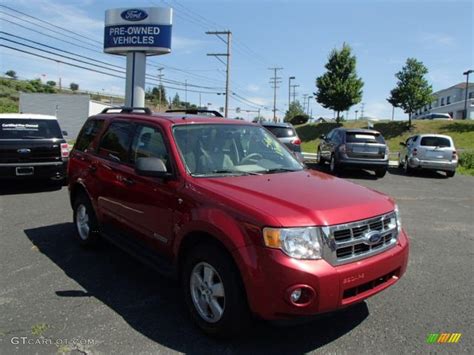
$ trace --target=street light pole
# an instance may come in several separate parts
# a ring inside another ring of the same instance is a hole
[[[464,112],[464,119],[467,119],[467,101],[468,97],[469,81],[469,74],[473,73],[474,71],[474,70],[468,70],[462,74],[465,75],[466,75],[466,80],[465,95]]]
[[[291,76],[289,77],[288,86],[288,108],[290,107],[291,93],[291,80],[295,79],[295,76]]]

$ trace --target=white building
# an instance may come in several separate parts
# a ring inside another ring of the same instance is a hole
[[[88,117],[99,113],[105,108],[110,107],[110,105],[91,100],[89,95],[75,94],[54,94],[32,93],[20,93],[19,109],[21,113],[32,113],[52,115],[57,116],[61,129],[68,132],[68,139],[72,139],[76,138],[83,124]]]
[[[460,119],[464,118],[464,110],[466,87],[466,83],[460,83],[451,87],[438,91],[434,93],[435,100],[430,104],[417,111],[413,117],[416,118],[431,113],[448,113],[453,119]],[[467,112],[467,118],[474,119],[474,83],[470,83],[468,89]]]

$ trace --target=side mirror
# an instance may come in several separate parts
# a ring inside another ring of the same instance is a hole
[[[406,146],[406,143],[404,142],[400,142],[399,145],[402,146]]]
[[[63,137],[64,136],[68,136],[68,132],[64,130],[62,132]]]
[[[146,158],[138,158],[135,165],[135,170],[138,175],[152,177],[157,177],[162,178],[169,177],[171,174],[167,172],[167,169],[164,163],[161,159],[152,157]]]
[[[322,136],[321,134],[319,138],[323,140],[326,140],[327,136],[326,138],[326,135],[322,134]]]

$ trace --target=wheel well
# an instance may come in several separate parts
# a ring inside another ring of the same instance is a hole
[[[210,234],[203,232],[191,232],[184,237],[181,243],[179,248],[177,264],[178,268],[178,278],[181,274],[181,270],[182,266],[187,254],[199,245],[204,244],[210,244],[217,247],[227,254],[232,261],[236,269],[240,274],[239,270],[231,254],[222,242],[215,237]]]
[[[71,189],[70,198],[70,202],[72,207],[74,204],[75,199],[81,194],[84,194],[85,196],[89,196],[88,195],[84,187],[80,184],[76,183]]]

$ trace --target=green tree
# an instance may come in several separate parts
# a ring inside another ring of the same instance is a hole
[[[56,82],[54,81],[47,81],[46,84],[47,86],[54,87],[56,86]]]
[[[333,110],[337,112],[337,123],[340,123],[340,112],[346,111],[352,106],[359,103],[362,99],[362,89],[364,84],[361,78],[358,77],[356,71],[356,58],[352,53],[350,46],[344,43],[341,50],[334,49],[329,56],[328,63],[324,66],[327,70],[326,73],[316,79],[317,92],[314,94],[318,103],[324,107]]]
[[[15,71],[13,70],[7,70],[9,71],[5,72],[5,75],[13,79],[17,79],[17,75]]]
[[[79,89],[79,85],[75,83],[70,83],[70,89],[74,92],[78,90]]]
[[[404,67],[397,73],[395,75],[398,80],[396,87],[390,91],[390,97],[386,100],[394,106],[402,108],[409,116],[409,127],[411,127],[411,119],[414,112],[433,101],[433,95],[432,87],[428,82],[425,77],[428,72],[428,70],[421,61],[419,61],[414,58],[408,58]]]
[[[172,104],[173,108],[180,108],[181,106],[181,101],[179,96],[178,93],[176,93],[172,101]]]
[[[284,119],[285,122],[290,122],[297,116],[305,117],[306,115],[306,122],[309,118],[305,113],[303,108],[301,104],[298,100],[295,101],[291,102],[288,110],[286,111]]]

